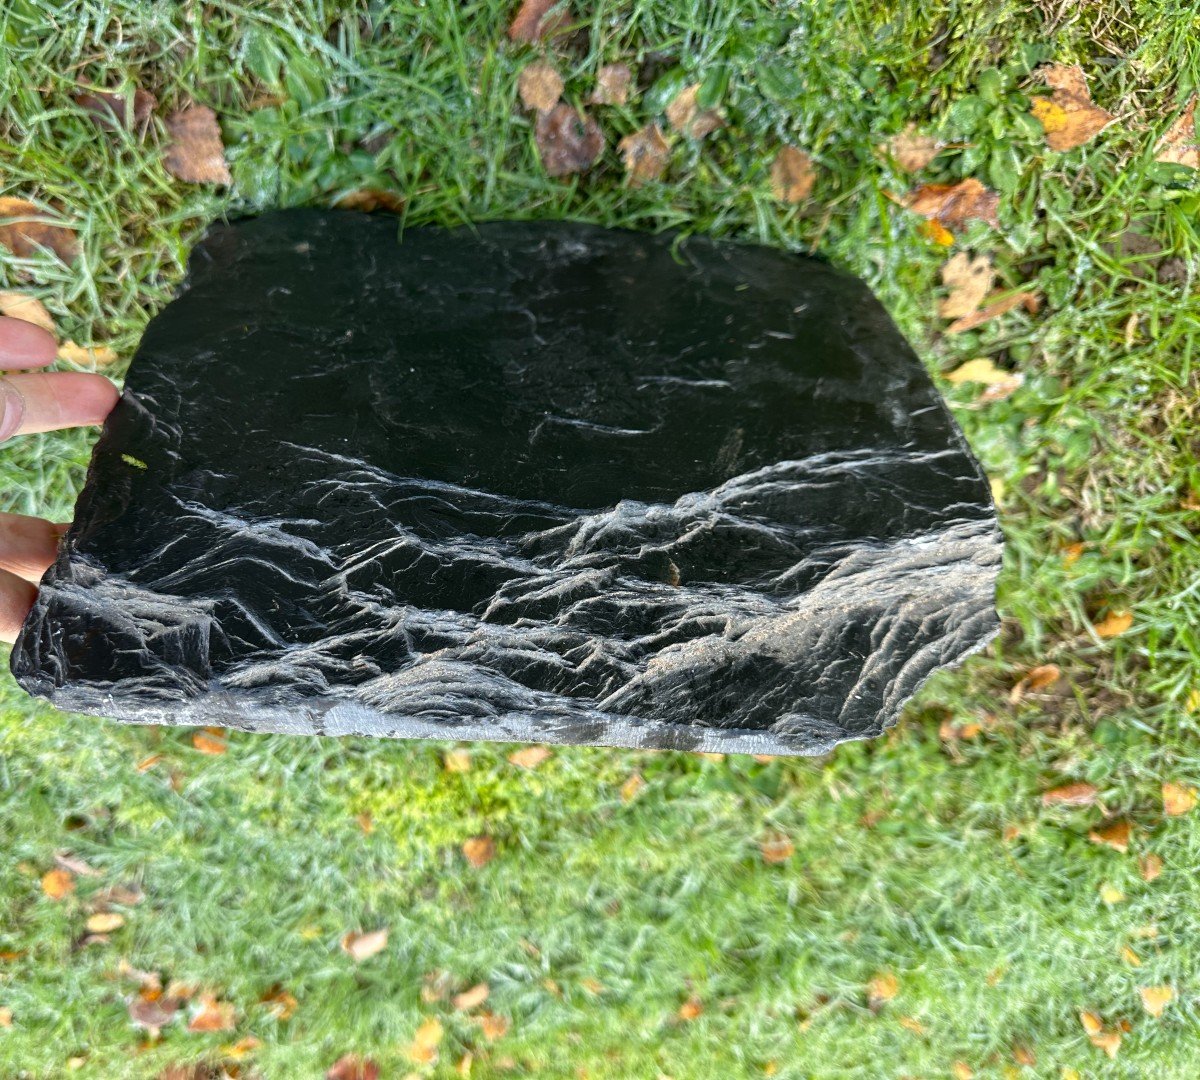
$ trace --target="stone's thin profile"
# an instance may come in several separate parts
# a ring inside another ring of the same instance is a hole
[[[822,753],[840,741],[880,734],[928,674],[984,646],[998,627],[992,599],[1002,548],[986,480],[917,358],[864,284],[820,262],[766,248],[546,222],[498,222],[454,230],[398,228],[396,221],[344,212],[286,211],[213,228],[191,257],[187,287],[147,328],[123,395],[97,446],[75,519],[11,657],[20,684],[66,709],[161,725],[215,723],[256,731],[532,741],[780,754]]]

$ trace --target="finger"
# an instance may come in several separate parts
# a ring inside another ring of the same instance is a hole
[[[119,392],[109,380],[97,374],[74,372],[54,372],[50,373],[19,373],[0,378],[0,442],[14,435],[102,423],[118,400]]]
[[[33,584],[5,570],[0,570],[0,641],[11,643],[15,641],[18,633],[36,597],[37,589]]]
[[[37,583],[56,557],[59,540],[67,527],[40,518],[17,514],[0,513],[0,568],[33,583]]]
[[[0,370],[19,369],[45,366],[53,362],[57,353],[57,345],[53,336],[44,329],[24,320],[0,316]]]

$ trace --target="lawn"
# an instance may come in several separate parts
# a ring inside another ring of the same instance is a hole
[[[888,736],[809,760],[561,748],[531,768],[507,760],[519,747],[271,737],[134,727],[54,713],[0,681],[0,1077],[320,1077],[346,1054],[361,1055],[358,1075],[582,1078],[1195,1077],[1200,1040],[1200,808],[1187,812],[1200,777],[1200,377],[1197,366],[1200,173],[1156,160],[1156,145],[1200,86],[1200,19],[1191,0],[872,0],[574,1],[570,27],[537,45],[509,41],[510,0],[161,4],[89,0],[10,0],[0,12],[0,193],[53,207],[79,235],[79,262],[0,256],[0,286],[41,298],[65,340],[113,348],[119,376],[148,320],[172,295],[190,245],[214,217],[276,206],[331,205],[364,188],[400,195],[405,226],[519,216],[698,231],[815,253],[866,278],[919,351],[992,478],[1008,546],[999,597],[1004,630],[987,652],[930,682]],[[522,68],[544,58],[563,74],[567,101],[586,102],[601,64],[628,63],[639,88],[625,105],[589,105],[608,147],[586,173],[547,178],[516,85]],[[2,450],[2,509],[69,518],[94,432],[25,437]],[[1045,63],[1081,64],[1094,100],[1116,120],[1077,149],[1054,151],[1031,111]],[[664,176],[630,185],[617,146],[694,82],[725,125],[697,140],[673,133]],[[992,259],[998,290],[1032,292],[1037,299],[955,335],[938,313],[941,266],[959,251]],[[233,185],[188,184],[164,169],[165,117],[193,101],[219,115]],[[903,203],[914,187],[974,177],[999,194],[998,227],[976,219],[943,235]],[[82,81],[152,91],[159,104],[146,132],[105,129],[71,98]],[[777,199],[770,166],[785,143],[812,155],[816,185],[798,204]],[[880,146],[910,125],[946,145],[912,175]],[[980,358],[1014,377],[991,388],[945,377]]]

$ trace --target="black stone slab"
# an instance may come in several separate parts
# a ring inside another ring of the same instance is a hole
[[[227,725],[258,731],[541,741],[783,754],[822,752],[839,741],[879,734],[929,673],[985,645],[997,627],[992,596],[1002,548],[986,480],[914,354],[864,284],[819,262],[768,249],[540,221],[399,232],[396,220],[337,212],[285,211],[213,229],[192,255],[187,287],[147,328],[122,399],[100,438],[73,524],[11,657],[20,685],[64,708],[138,722]]]

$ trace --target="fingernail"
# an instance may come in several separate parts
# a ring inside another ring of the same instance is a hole
[[[0,378],[0,442],[8,439],[16,433],[23,419],[25,408],[25,404],[22,394],[6,379]]]

